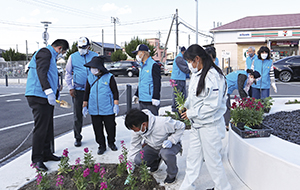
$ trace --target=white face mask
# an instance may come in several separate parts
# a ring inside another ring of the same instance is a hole
[[[262,59],[266,59],[268,56],[267,52],[266,54],[264,53],[262,53],[261,56]]]
[[[61,48],[57,56],[56,55],[56,60],[57,60],[61,57],[63,57],[63,53],[62,55],[63,49]]]
[[[147,130],[143,131],[142,132],[142,128],[143,124],[142,124],[139,131],[138,132],[134,132],[139,135],[143,135],[146,131]]]
[[[99,72],[100,71],[96,68],[91,68],[91,73],[94,75],[98,74]]]
[[[141,58],[137,53],[136,58],[136,59],[139,63],[142,62],[143,55]]]
[[[86,49],[78,48],[78,53],[79,51],[80,55],[85,55],[87,53],[88,49]]]
[[[197,73],[198,72],[198,68],[197,68],[199,63],[198,61],[196,68],[195,69],[192,65],[192,63],[190,63],[191,66],[190,71],[193,73]]]

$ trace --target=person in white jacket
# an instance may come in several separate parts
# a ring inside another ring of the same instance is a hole
[[[150,168],[150,172],[154,172],[158,170],[159,166],[161,160],[163,160],[167,166],[167,176],[163,183],[169,184],[175,182],[178,171],[176,155],[182,150],[182,146],[180,140],[183,133],[185,129],[185,125],[182,121],[174,120],[169,117],[155,116],[147,109],[141,110],[137,109],[133,109],[128,112],[125,118],[125,125],[129,130],[133,130],[134,132],[131,139],[131,143],[128,155],[128,161],[134,164],[139,166],[142,162],[141,155],[140,151],[143,150],[144,152],[143,160],[146,161],[146,165]]]
[[[185,104],[186,112],[182,113],[182,118],[190,120],[192,125],[190,135],[190,141],[186,163],[186,174],[180,188],[182,190],[200,189],[195,187],[194,183],[200,173],[204,159],[210,175],[215,185],[214,190],[230,190],[231,186],[228,181],[222,162],[221,152],[222,144],[221,140],[225,135],[225,125],[223,115],[226,109],[227,87],[225,77],[219,67],[215,65],[212,59],[201,46],[194,44],[189,47],[185,53],[184,57],[190,65],[192,74],[189,85],[188,96]]]

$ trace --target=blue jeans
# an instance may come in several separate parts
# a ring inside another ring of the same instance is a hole
[[[263,99],[267,97],[269,97],[270,93],[270,89],[266,89],[252,88],[252,97],[254,97],[256,99]]]

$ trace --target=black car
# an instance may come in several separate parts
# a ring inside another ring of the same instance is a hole
[[[134,75],[139,76],[139,66],[137,62],[133,61],[120,61],[118,62],[117,62],[107,65],[107,70],[115,76],[117,77],[119,75],[127,75],[129,77],[133,77]]]
[[[159,62],[161,61],[156,61],[158,65],[159,65],[161,70],[161,74],[164,74],[164,67],[163,63]]]
[[[294,79],[299,79],[300,77],[300,56],[290,56],[277,61],[273,63],[274,68],[275,78],[279,78],[280,81],[284,82],[288,82]]]

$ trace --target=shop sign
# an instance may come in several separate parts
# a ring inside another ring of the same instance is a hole
[[[238,38],[247,38],[251,37],[251,32],[239,32],[238,34]]]
[[[227,52],[223,50],[222,53],[222,58],[230,58],[231,56],[231,52]]]
[[[248,56],[249,56],[248,53],[248,49],[243,49],[243,60],[245,61]]]
[[[278,31],[278,36],[283,37],[288,36],[292,36],[293,32],[292,34],[292,30],[281,30],[283,31]]]

